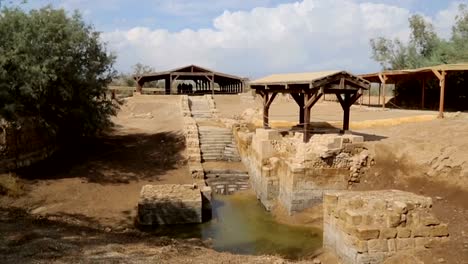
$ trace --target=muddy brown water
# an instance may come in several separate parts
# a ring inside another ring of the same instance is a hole
[[[322,246],[322,234],[320,230],[308,227],[292,226],[276,222],[272,215],[265,210],[253,194],[239,193],[234,195],[224,196],[215,196],[212,201],[213,213],[212,220],[199,225],[182,225],[162,227],[151,230],[155,235],[166,236],[177,238],[198,238],[212,241],[212,248],[218,251],[250,255],[279,255],[285,258],[292,259],[299,259],[311,255]]]

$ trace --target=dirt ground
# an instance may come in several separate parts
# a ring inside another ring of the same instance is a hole
[[[21,179],[24,186],[25,195],[15,198],[0,198],[0,206],[5,206],[21,208],[34,215],[52,215],[70,217],[93,223],[104,228],[121,230],[133,227],[133,221],[141,187],[146,184],[185,183],[192,183],[184,157],[185,144],[182,132],[183,123],[178,104],[179,100],[177,96],[170,97],[154,96],[131,97],[125,101],[119,114],[114,118],[115,128],[101,138],[80,142],[71,150],[61,151],[51,159],[27,169],[18,171],[17,176]]]
[[[431,254],[420,254],[420,258],[426,263],[439,263],[439,259],[443,259],[445,263],[468,263],[468,113],[461,113],[455,117],[418,123],[411,123],[388,127],[377,127],[358,131],[370,135],[378,135],[383,139],[369,142],[368,146],[374,152],[375,164],[355,188],[360,190],[379,189],[399,189],[431,197],[433,201],[433,209],[437,217],[444,222],[448,223],[450,236],[450,242],[440,248],[431,249]]]
[[[62,151],[47,161],[16,173],[23,187],[23,194],[16,197],[0,196],[0,263],[24,263],[33,261],[37,263],[264,263],[288,263],[281,258],[272,256],[241,256],[215,252],[208,248],[210,241],[190,240],[178,240],[153,236],[134,230],[133,223],[140,189],[143,184],[192,183],[185,162],[182,116],[179,111],[179,96],[140,96],[126,99],[118,116],[114,118],[115,128],[100,138],[76,143],[73,151]],[[443,120],[435,119],[436,111],[386,110],[356,106],[351,111],[351,119],[355,124],[354,132],[364,135],[375,158],[375,165],[354,188],[360,190],[383,189],[400,189],[433,197],[434,211],[441,220],[448,223],[451,239],[449,243],[440,248],[431,250],[429,254],[420,253],[417,257],[428,263],[468,263],[468,114],[462,113]],[[245,109],[254,107],[251,103],[242,102],[239,96],[214,96],[222,118],[231,118],[241,115]],[[330,123],[341,121],[342,110],[335,102],[320,102],[312,109],[312,121]],[[294,102],[281,97],[271,107],[272,120],[297,121],[297,107]],[[317,210],[312,210],[292,219],[283,219],[284,222],[317,224]],[[336,263],[326,252],[320,256],[322,263]],[[364,126],[357,126],[370,119],[383,121]],[[219,164],[204,164],[208,168],[216,168]],[[402,122],[389,121],[405,118]],[[311,263],[311,258],[300,263]]]

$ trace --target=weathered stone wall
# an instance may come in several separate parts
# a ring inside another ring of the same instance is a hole
[[[398,252],[406,252],[410,254],[414,250],[422,250],[435,246],[439,243],[447,240],[449,235],[447,225],[440,222],[431,212],[432,202],[431,198],[401,191],[391,190],[389,191],[375,191],[361,192],[347,191],[329,192],[324,195],[324,247],[330,248],[341,260],[345,264],[365,264],[381,263],[387,258]]]
[[[218,120],[219,118],[219,112],[217,108],[216,109],[216,104],[214,99],[212,95],[206,94],[204,96],[209,106],[211,114],[213,119]]]
[[[194,118],[192,117],[189,105],[189,100],[187,95],[183,95],[181,98],[180,105],[182,113],[184,120],[184,133],[186,140],[186,150],[188,162],[188,166],[191,174],[194,179],[204,179],[204,173],[203,168],[201,164],[201,157],[200,144],[198,132],[198,127],[196,122]]]
[[[38,120],[31,118],[25,118],[13,124],[0,119],[0,172],[28,166],[36,162],[43,160],[51,155],[56,149],[55,140],[55,136],[48,131],[45,127],[41,126]]]
[[[243,162],[249,170],[252,186],[261,202],[269,210],[277,199],[287,210],[291,214],[301,211],[320,202],[324,191],[329,190],[343,190],[353,183],[359,181],[359,177],[362,172],[361,169],[369,165],[369,156],[367,150],[358,143],[363,141],[362,136],[331,134],[313,135],[308,143],[302,143],[302,133],[283,136],[274,130],[257,129],[255,133],[244,132],[239,127],[235,133]]]
[[[202,195],[199,189],[197,189],[195,185],[187,185],[168,184],[164,185],[146,185],[142,188],[138,205],[138,221],[140,225],[161,225],[176,224],[201,223],[203,218],[202,215]]]

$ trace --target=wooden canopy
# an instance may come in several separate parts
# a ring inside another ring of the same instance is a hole
[[[269,128],[269,108],[278,93],[287,93],[291,95],[299,106],[299,123],[303,126],[304,132],[304,142],[309,141],[310,129],[310,110],[324,94],[335,94],[337,97],[343,109],[344,114],[343,119],[343,132],[349,129],[350,106],[362,96],[362,90],[371,88],[368,81],[344,71],[325,71],[323,72],[280,74],[273,75],[254,81],[250,84],[252,89],[256,90],[256,93],[262,96],[263,100],[263,109],[264,113],[263,122],[264,128]]]
[[[439,81],[440,90],[439,115],[440,119],[444,117],[444,103],[446,75],[448,72],[461,71],[468,71],[468,64],[449,64],[413,69],[385,71],[374,73],[360,75],[360,77],[369,81],[381,84],[383,99],[382,107],[385,108],[385,91],[387,83],[395,83],[404,78],[413,77],[422,80],[422,90],[421,107],[424,108],[424,100],[425,83],[428,78],[437,78]]]
[[[240,77],[214,71],[194,65],[191,65],[162,72],[157,72],[135,76],[134,77],[137,83],[137,91],[140,92],[146,82],[156,81],[161,80],[165,80],[165,94],[187,94],[194,93],[201,94],[212,93],[233,94],[242,92],[244,88],[244,79]],[[175,87],[175,81],[186,81],[190,80],[194,82],[194,86],[190,85],[186,85]],[[216,88],[214,83],[218,84]]]

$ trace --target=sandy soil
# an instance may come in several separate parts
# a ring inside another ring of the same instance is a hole
[[[177,96],[142,96],[126,99],[118,115],[114,118],[115,128],[101,138],[79,142],[73,150],[64,150],[48,161],[18,172],[17,176],[22,179],[27,194],[17,198],[0,198],[0,206],[10,206],[24,209],[34,215],[72,217],[105,228],[121,230],[132,227],[141,187],[146,184],[192,183],[184,157],[185,144],[182,132],[183,122],[179,109]]]
[[[140,187],[145,184],[176,183],[191,183],[185,162],[182,120],[178,105],[179,96],[141,96],[127,99],[118,116],[114,118],[115,129],[99,139],[77,142],[74,151],[63,151],[50,160],[17,173],[24,185],[25,194],[18,197],[0,197],[0,262],[5,263],[15,263],[35,261],[39,263],[106,263],[110,262],[123,263],[288,263],[280,258],[267,256],[240,256],[215,252],[207,247],[210,241],[188,240],[179,240],[151,237],[132,228]],[[400,189],[430,196],[434,199],[434,211],[441,220],[448,223],[452,240],[444,247],[431,250],[430,254],[419,254],[418,257],[428,263],[467,263],[468,257],[468,151],[468,117],[466,113],[445,120],[417,119],[422,116],[435,116],[436,112],[424,111],[382,110],[357,106],[352,108],[351,119],[355,122],[369,122],[370,118],[384,120],[369,126],[362,126],[354,132],[363,134],[375,156],[375,165],[355,188],[360,190],[381,189]],[[240,96],[214,96],[222,117],[234,117],[254,105],[240,101]],[[297,107],[294,102],[281,97],[271,107],[272,119],[297,122]],[[312,119],[321,122],[341,120],[342,109],[335,102],[321,102],[312,110]],[[298,215],[293,219],[284,219],[279,209],[277,217],[283,221],[295,224],[317,225],[317,209]],[[319,256],[323,263],[335,263],[334,258],[326,253]],[[389,122],[400,118],[409,118],[404,122]],[[216,168],[220,164],[204,164]]]
[[[391,119],[427,115],[435,115],[438,113],[434,111],[410,110],[393,109],[387,108],[385,110],[379,107],[370,107],[355,105],[351,109],[350,122],[372,120]],[[241,96],[223,95],[214,95],[216,106],[219,111],[220,116],[226,118],[232,118],[236,116],[240,116],[247,108],[255,108],[262,109],[261,97],[257,96],[255,103],[241,100]],[[298,122],[298,107],[294,100],[282,95],[278,95],[273,102],[270,108],[270,121],[274,122],[277,121]],[[311,110],[311,122],[341,122],[343,116],[343,112],[339,103],[331,101],[326,101],[320,100]]]
[[[361,190],[376,189],[398,189],[432,197],[434,203],[433,208],[436,215],[444,222],[449,224],[450,242],[443,247],[432,250],[432,254],[421,254],[420,258],[426,263],[437,263],[440,258],[444,259],[446,263],[468,263],[468,114],[461,113],[456,117],[419,123],[404,124],[390,127],[366,129],[358,132],[375,135],[382,139],[368,143],[375,156],[375,165],[365,176],[356,188]]]

